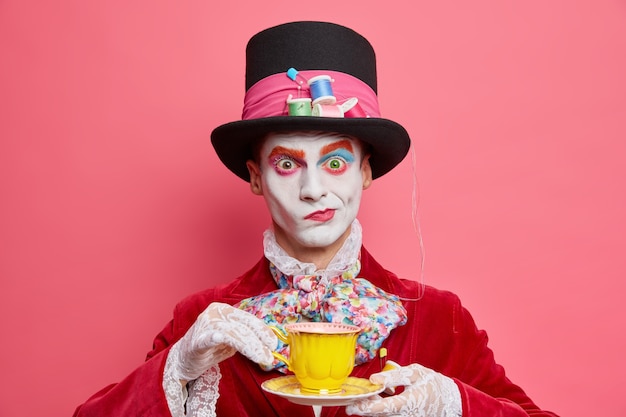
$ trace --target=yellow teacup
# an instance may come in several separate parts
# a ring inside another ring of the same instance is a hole
[[[288,369],[292,371],[300,384],[302,392],[318,394],[332,394],[341,392],[343,384],[352,371],[354,366],[356,341],[360,327],[338,323],[305,322],[285,325],[286,335],[276,328],[272,327],[278,338],[289,345],[290,353],[289,358],[273,351],[274,356],[287,364]]]

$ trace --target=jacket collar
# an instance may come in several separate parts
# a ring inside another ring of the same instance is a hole
[[[253,267],[239,278],[235,286],[229,288],[231,294],[223,294],[227,298],[231,299],[234,303],[246,298],[276,290],[278,288],[270,272],[269,266],[269,262],[264,256]],[[361,270],[358,276],[366,279],[376,286],[384,290],[393,294],[400,295],[403,293],[404,286],[395,274],[383,268],[362,245],[361,250]]]

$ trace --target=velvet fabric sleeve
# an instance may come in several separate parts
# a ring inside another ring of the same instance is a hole
[[[408,324],[393,331],[387,344],[389,358],[403,365],[418,363],[452,378],[458,386],[462,398],[463,417],[497,416],[502,417],[553,417],[557,414],[543,410],[534,403],[523,390],[508,378],[503,367],[498,364],[488,344],[487,332],[479,329],[470,313],[462,304],[458,296],[453,293],[428,286],[424,286],[412,280],[400,279],[375,261],[367,251],[362,249],[362,273],[369,278],[378,286],[402,297],[409,316]]]
[[[107,386],[95,394],[75,410],[74,417],[106,417],[114,416],[137,417],[172,417],[162,387],[164,366],[169,350],[174,343],[181,338],[197,317],[206,307],[204,300],[213,300],[218,289],[213,289],[202,292],[203,297],[191,297],[178,304],[174,310],[173,318],[154,339],[152,350],[147,354],[145,362],[120,382]]]
[[[503,367],[497,363],[489,346],[486,332],[477,328],[474,320],[455,294],[426,286],[420,300],[406,303],[412,325],[407,324],[398,330],[389,344],[389,358],[394,360],[394,352],[398,352],[398,362],[402,365],[417,363],[428,367],[453,379],[459,388],[462,401],[463,417],[497,416],[502,417],[555,417],[554,413],[540,409],[523,390],[508,378]],[[401,280],[405,286],[404,295],[417,294],[417,283]]]
[[[125,378],[118,383],[109,385],[95,394],[75,410],[74,417],[101,417],[120,416],[165,417],[171,416],[163,390],[161,386],[164,366],[168,350],[163,350],[154,356],[132,372]]]
[[[488,338],[486,332],[478,329],[468,311],[460,305],[460,301],[457,301],[457,331],[465,335],[463,338],[465,346],[464,365],[454,378],[461,394],[463,409],[463,416],[467,417],[480,416],[496,416],[519,417],[531,416],[536,417],[556,417],[554,413],[540,409],[526,394],[521,388],[510,381],[506,375],[503,367],[496,362],[492,351],[488,346]]]
[[[258,272],[268,270],[266,261],[262,259],[253,268],[237,279],[225,285],[203,291],[183,299],[174,309],[172,319],[154,339],[152,350],[146,355],[146,361],[118,383],[110,384],[92,396],[75,410],[73,417],[109,417],[113,416],[136,417],[171,417],[162,386],[164,367],[170,347],[182,337],[203,310],[212,302],[224,302],[233,304],[243,298],[268,291],[274,288],[268,272],[264,273]],[[249,280],[250,284],[245,284],[245,277],[256,277],[256,280]]]

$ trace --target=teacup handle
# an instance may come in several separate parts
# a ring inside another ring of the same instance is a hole
[[[285,335],[284,331],[275,326],[268,326],[282,342],[286,344],[288,343],[288,339],[286,333]]]
[[[272,355],[279,360],[285,363],[290,370],[291,370],[291,366],[288,359],[283,355],[274,351],[272,351]]]
[[[287,344],[288,340],[287,336],[282,330],[277,327],[273,326],[269,326],[270,328],[283,343]],[[285,363],[290,370],[291,366],[289,360],[283,355],[274,351],[272,351],[272,355],[279,360]]]

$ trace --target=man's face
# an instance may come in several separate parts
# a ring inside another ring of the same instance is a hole
[[[363,146],[359,141],[335,134],[313,133],[289,133],[269,135],[261,146],[258,165],[250,160],[248,166],[251,177],[251,188],[254,193],[264,196],[273,220],[277,239],[284,249],[292,253],[297,253],[304,248],[322,248],[330,246],[349,233],[348,229],[357,215],[363,190],[371,184],[371,171],[367,155],[363,155]]]

